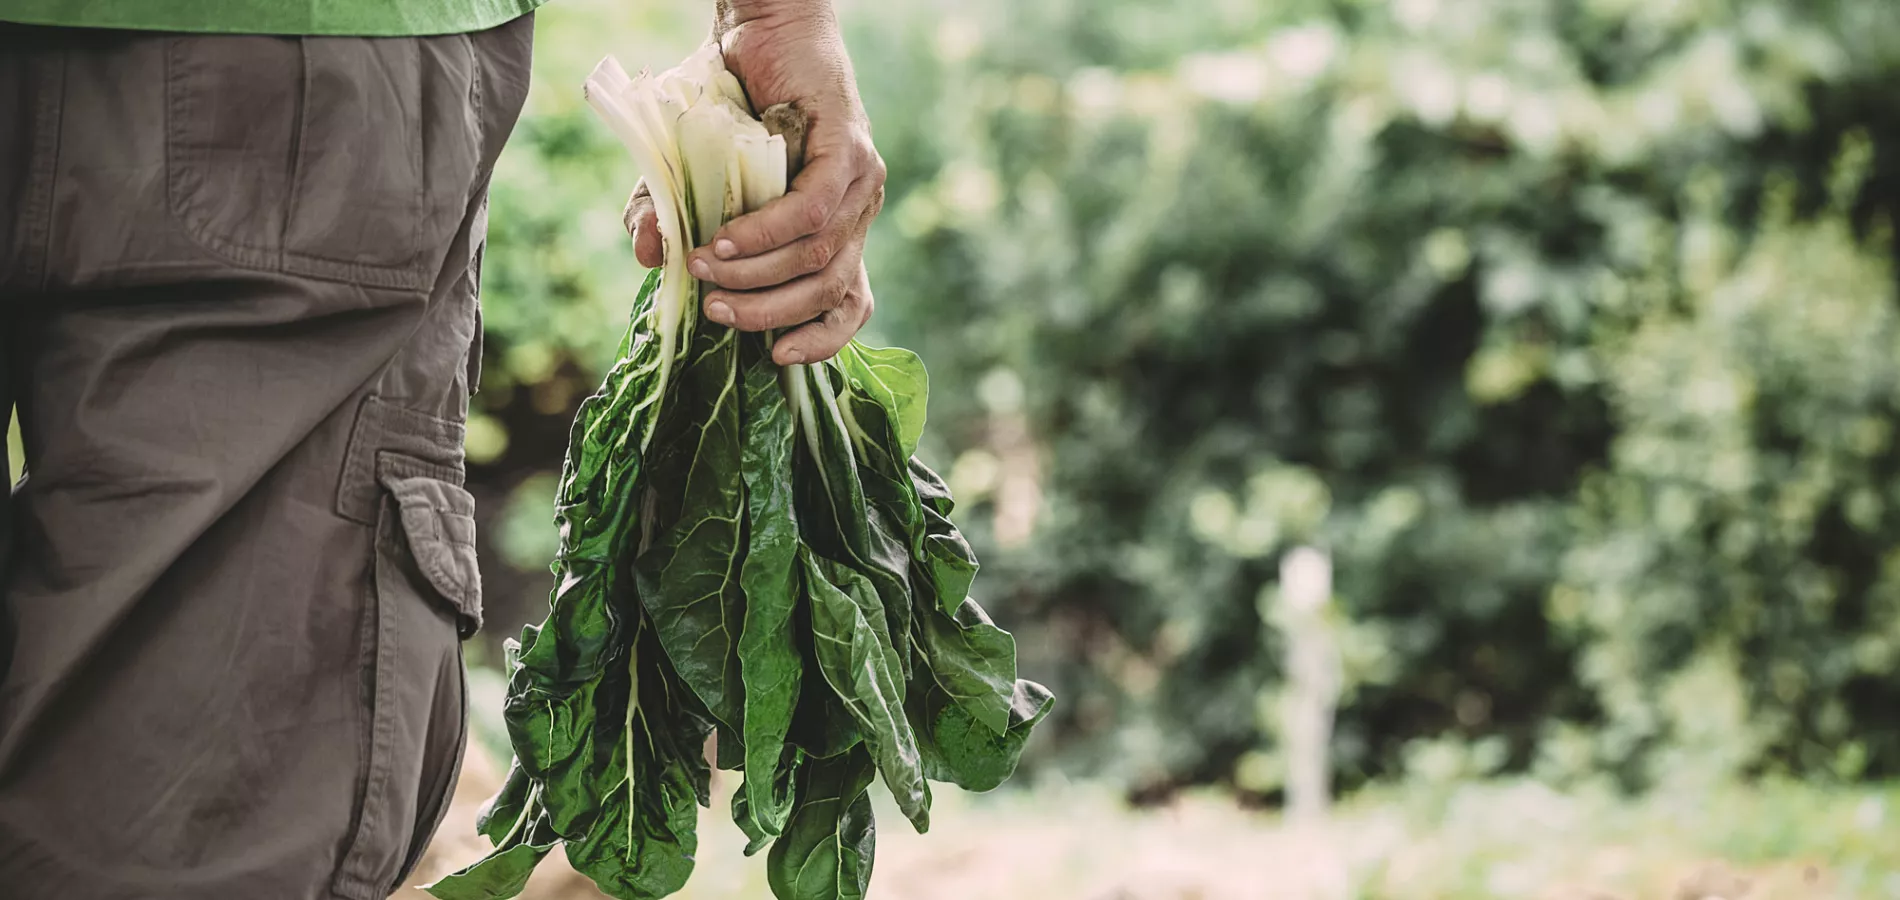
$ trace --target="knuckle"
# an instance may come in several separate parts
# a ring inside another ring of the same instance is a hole
[[[777,317],[770,308],[760,308],[755,304],[735,305],[735,327],[747,332],[758,331],[778,327]]]
[[[749,216],[736,219],[729,223],[715,235],[715,240],[722,237],[733,242],[740,252],[745,253],[758,241],[765,237],[765,227]]]
[[[726,282],[720,286],[733,290],[746,291],[758,290],[771,284],[770,273],[750,268],[740,267],[733,267],[732,274],[726,277]]]
[[[827,204],[820,200],[814,199],[806,203],[804,211],[805,222],[810,230],[814,231],[823,226],[830,216]]]
[[[821,298],[822,307],[827,311],[837,309],[845,305],[851,294],[850,285],[847,281],[837,278],[827,278],[822,281]]]
[[[801,264],[805,273],[821,271],[828,265],[835,254],[834,248],[830,240],[822,239],[815,239],[805,242],[801,251]]]
[[[780,246],[796,236],[789,233],[789,227],[782,225],[776,220],[771,222],[762,223],[759,231],[758,240],[752,249],[757,252],[773,247]]]
[[[715,239],[722,237],[732,241],[742,253],[748,251],[758,242],[767,238],[770,224],[758,220],[768,217],[758,214],[738,218],[727,224],[715,235]]]

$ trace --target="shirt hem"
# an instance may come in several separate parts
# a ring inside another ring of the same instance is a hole
[[[232,21],[206,23],[200,20],[107,16],[81,21],[52,12],[0,13],[0,22],[31,26],[201,34],[349,37],[425,37],[478,32],[497,27],[534,11],[548,0],[517,0],[512,4],[498,7],[466,21],[421,23],[375,19],[361,24],[343,23],[326,25],[318,22],[297,23],[254,19],[242,17]]]

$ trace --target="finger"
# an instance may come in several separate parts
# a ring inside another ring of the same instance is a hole
[[[809,159],[787,193],[754,212],[735,219],[719,229],[710,245],[714,258],[731,259],[754,256],[782,247],[800,238],[820,232],[841,207],[847,190],[861,173],[853,154],[841,151]]]
[[[649,268],[657,268],[664,264],[664,242],[659,230],[655,208],[646,182],[642,178],[629,200],[623,214],[623,223],[632,237],[637,261],[643,266]]]
[[[862,268],[862,250],[860,244],[837,258],[823,271],[766,289],[740,292],[722,289],[709,292],[705,299],[705,313],[711,320],[745,331],[787,328],[808,322],[846,303],[851,292],[857,287],[858,275]]]
[[[866,275],[861,265],[843,303],[821,315],[818,319],[779,336],[773,347],[774,361],[781,365],[816,362],[832,357],[851,341],[871,316],[875,306]]]
[[[645,214],[652,212],[654,208],[650,192],[644,178],[640,178],[629,198],[623,211],[623,224],[630,235],[637,234],[638,224]]]
[[[689,258],[689,268],[696,277],[731,290],[755,290],[789,282],[797,278],[822,271],[855,243],[861,244],[870,222],[881,208],[883,189],[867,178],[860,178],[847,189],[837,213],[821,232],[796,239],[783,247],[754,256],[723,260],[706,248],[695,250]]]

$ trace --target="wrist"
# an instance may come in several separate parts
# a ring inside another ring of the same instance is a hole
[[[794,21],[802,19],[829,18],[834,14],[832,0],[716,0],[716,21],[721,33],[746,22],[768,20]]]

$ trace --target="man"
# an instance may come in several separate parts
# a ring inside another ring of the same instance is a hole
[[[462,428],[479,361],[479,283],[489,174],[527,92],[532,0],[0,0],[0,112],[0,420],[17,404],[29,473],[0,515],[0,673],[0,896],[12,900],[374,900],[401,885],[442,815],[465,741],[460,644],[480,623],[471,498],[463,488]],[[707,298],[707,316],[749,330],[804,324],[775,345],[780,362],[826,358],[869,316],[862,239],[881,202],[883,178],[829,0],[729,0],[718,9],[716,37],[758,105],[793,102],[810,117],[805,166],[786,198],[721,230],[690,268],[721,287]],[[657,266],[662,254],[649,200],[636,194],[629,211],[640,261]]]

